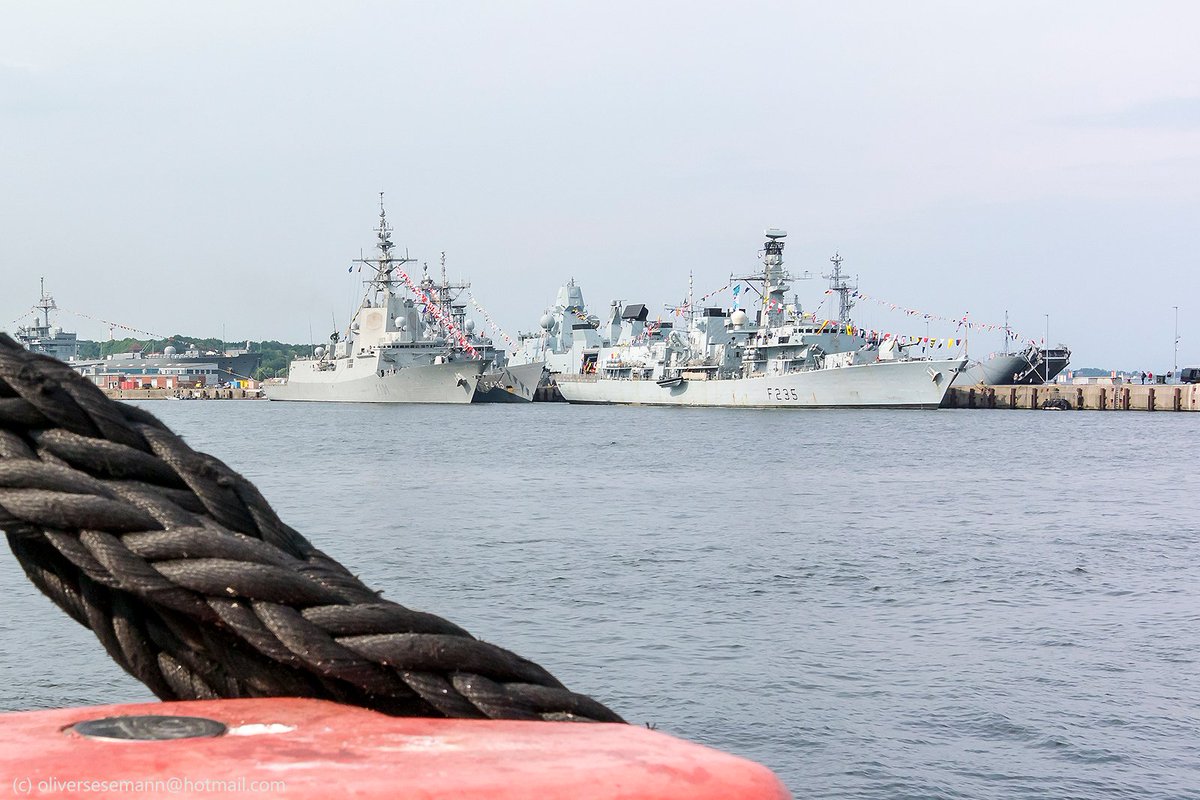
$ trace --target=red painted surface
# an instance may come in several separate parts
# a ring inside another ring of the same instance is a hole
[[[789,796],[772,772],[753,762],[632,725],[393,718],[364,709],[315,700],[280,698],[272,699],[172,702],[0,714],[0,793],[32,797],[169,797],[403,798],[615,800],[650,798],[700,800],[773,800]],[[219,737],[158,741],[113,741],[84,738],[66,728],[81,721],[123,715],[175,715],[210,718],[223,723],[231,730]]]

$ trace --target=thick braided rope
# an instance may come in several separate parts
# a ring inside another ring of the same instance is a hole
[[[602,704],[568,690],[541,667],[510,652],[478,640],[449,621],[387,601],[281,521],[254,486],[216,458],[193,451],[153,416],[134,406],[114,402],[63,363],[26,351],[8,337],[0,334],[0,527],[30,580],[72,618],[93,630],[112,658],[162,699],[298,696],[326,698],[402,715],[468,718],[622,720]]]

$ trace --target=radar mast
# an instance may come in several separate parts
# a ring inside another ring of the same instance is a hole
[[[355,263],[364,264],[374,269],[374,274],[367,279],[367,300],[378,302],[379,292],[390,293],[393,283],[392,272],[396,267],[415,261],[406,251],[403,257],[393,256],[392,252],[395,246],[391,239],[392,227],[387,221],[383,198],[385,193],[380,192],[380,214],[379,225],[375,230],[378,241],[376,246],[379,253],[378,257],[372,258],[363,257],[354,260]],[[370,297],[373,292],[375,297]]]
[[[839,296],[839,305],[838,320],[843,329],[850,321],[850,311],[855,303],[850,294],[858,289],[857,283],[851,286],[848,277],[841,272],[841,265],[843,260],[837,251],[834,256],[829,259],[834,265],[830,274],[822,276],[830,280],[830,289]]]

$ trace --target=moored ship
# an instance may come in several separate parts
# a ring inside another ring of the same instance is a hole
[[[978,361],[969,361],[956,382],[958,386],[975,385],[1039,385],[1052,382],[1070,362],[1071,350],[1063,343],[1051,348],[1047,341],[1040,348],[1033,340],[1016,352],[1010,352],[1010,343],[1019,338],[1008,324],[1008,315],[1006,311],[1004,327],[1005,348],[1003,353],[992,353],[985,359]]]
[[[286,380],[266,382],[262,388],[267,399],[285,401],[412,403],[470,403],[476,394],[480,377],[490,364],[471,343],[467,333],[428,292],[433,282],[414,283],[402,267],[414,259],[393,254],[392,229],[387,220],[381,197],[376,257],[355,259],[372,272],[366,281],[366,292],[346,331],[332,333],[329,346],[315,348],[312,357],[296,359],[290,364]],[[405,287],[415,296],[400,296]]]
[[[958,385],[1039,385],[1053,381],[1069,363],[1071,352],[1064,344],[1053,347],[1041,347],[1031,344],[1015,353],[997,353],[982,361],[969,363],[958,381]]]
[[[52,295],[46,293],[43,277],[40,282],[41,288],[41,297],[34,310],[41,312],[42,317],[40,321],[35,319],[32,325],[18,327],[14,332],[14,337],[25,349],[51,356],[63,361],[75,361],[78,356],[78,348],[77,333],[67,332],[60,327],[51,324],[50,311],[57,311],[58,307]]]
[[[615,343],[602,348],[579,372],[555,375],[559,390],[568,402],[727,407],[848,407],[937,408],[964,363],[964,358],[932,359],[911,357],[896,339],[869,338],[851,322],[852,289],[841,271],[841,258],[834,256],[830,289],[840,297],[838,320],[820,320],[785,302],[791,279],[783,266],[784,230],[769,229],[764,247],[762,272],[737,279],[758,292],[762,304],[753,323],[745,310],[695,309],[690,303],[687,329],[671,329],[648,322],[645,314],[621,313],[630,326]]]

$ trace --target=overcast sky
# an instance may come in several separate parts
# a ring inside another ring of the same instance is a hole
[[[575,277],[596,312],[615,299],[659,306],[683,297],[692,270],[698,295],[724,284],[731,271],[753,270],[766,226],[788,229],[786,261],[794,271],[824,271],[836,249],[868,295],[934,314],[1001,322],[1006,310],[1025,337],[1049,336],[1074,348],[1074,365],[1162,371],[1171,367],[1175,305],[1179,305],[1180,363],[1200,365],[1200,4],[1192,2],[780,2],[545,2],[415,3],[115,2],[2,2],[0,15],[0,328],[34,304],[41,275],[62,307],[147,331],[301,342],[344,324],[357,289],[346,267],[372,240],[381,189],[400,245],[434,269],[444,249],[451,275],[471,279],[475,295],[509,332],[532,328],[564,279]],[[863,326],[923,336],[924,324],[865,302],[854,313]],[[63,314],[64,326],[87,338],[108,338],[108,326]],[[796,285],[806,308],[822,301],[824,281]],[[972,356],[1000,347],[1000,337],[979,337]]]

